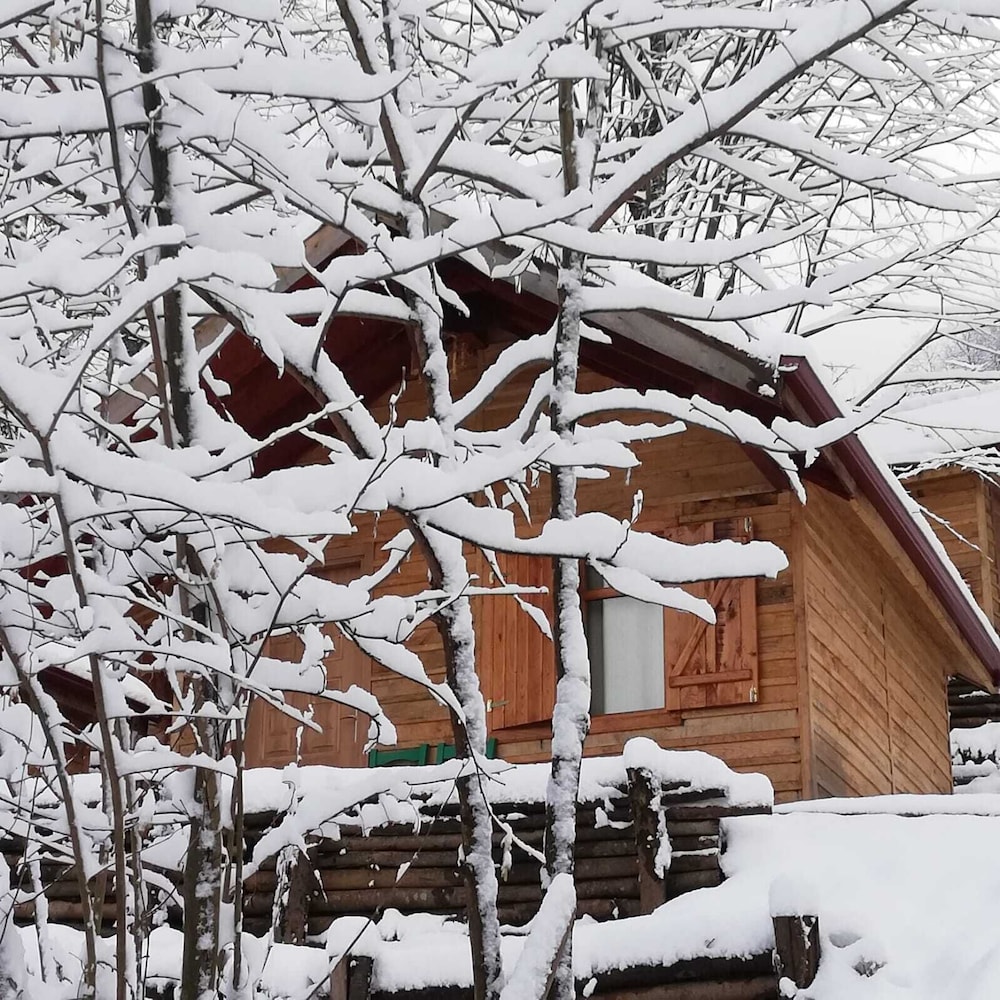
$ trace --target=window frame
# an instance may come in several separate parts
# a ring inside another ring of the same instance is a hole
[[[671,682],[667,657],[663,657],[665,707],[606,714],[592,714],[589,733],[598,739],[588,741],[588,746],[600,753],[600,748],[615,745],[611,736],[616,733],[647,730],[652,731],[681,727],[686,719],[718,712],[752,711],[757,702],[752,700],[725,705],[678,708],[669,705],[670,691],[677,689]],[[673,532],[705,525],[713,525],[713,537],[717,530],[714,526],[722,522],[743,523],[745,531],[753,536],[753,516],[743,511],[714,513],[706,517],[677,519],[673,518],[642,524],[642,530],[669,538]],[[547,739],[551,733],[551,720],[505,724],[490,728],[490,733],[507,741],[534,741]],[[610,586],[590,587],[586,584],[589,565],[581,559],[579,596],[585,625],[588,603],[594,600],[625,596]],[[753,690],[759,697],[759,609],[755,598],[753,604],[753,628],[756,635],[753,665]],[[664,647],[667,642],[667,609],[662,609],[664,618]],[[731,578],[735,580],[751,580],[755,587],[757,581],[750,578]],[[722,535],[716,541],[732,536]]]

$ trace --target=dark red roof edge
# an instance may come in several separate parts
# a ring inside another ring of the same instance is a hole
[[[954,578],[889,483],[868,450],[856,435],[852,434],[833,445],[835,452],[913,562],[934,594],[938,598],[968,644],[986,668],[996,685],[1000,685],[1000,650],[984,623],[970,603],[974,599]],[[784,381],[812,419],[819,423],[842,415],[842,411],[805,357],[787,356],[781,359],[781,367],[789,369],[784,376]]]

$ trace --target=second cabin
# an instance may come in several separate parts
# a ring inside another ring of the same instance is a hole
[[[725,538],[769,540],[786,552],[790,566],[774,580],[740,579],[694,584],[691,591],[712,601],[717,625],[621,596],[588,571],[582,593],[593,674],[593,719],[586,754],[617,754],[631,736],[648,735],[663,747],[705,749],[738,770],[763,771],[780,799],[951,790],[947,680],[957,676],[981,687],[994,686],[1000,671],[998,640],[919,513],[914,512],[891,475],[854,435],[829,448],[805,472],[809,502],[802,506],[771,461],[721,434],[693,429],[636,446],[639,468],[579,483],[579,509],[629,518],[638,490],[644,498],[637,526],[685,543]],[[805,359],[788,359],[777,376],[774,361],[728,347],[662,315],[607,313],[589,319],[610,336],[610,343],[586,342],[582,359],[581,392],[621,385],[698,395],[770,421],[780,416],[817,424],[840,411]],[[524,763],[548,758],[555,679],[551,642],[512,597],[475,598],[478,669],[486,700],[491,747],[506,760]],[[516,289],[457,261],[441,270],[470,308],[470,316],[445,315],[455,396],[468,389],[507,343],[547,329],[555,315],[553,283],[542,275]],[[363,400],[384,413],[404,382],[396,407],[398,422],[422,418],[424,393],[404,325],[341,316],[330,327],[326,347]],[[377,666],[347,642],[339,641],[327,664],[331,689],[359,685],[372,691],[396,726],[406,761],[433,763],[450,754],[451,726],[445,710],[418,685]],[[280,375],[249,341],[237,332],[217,351],[212,370],[231,386],[226,409],[257,438],[313,411],[316,406],[290,373]],[[305,732],[300,749],[302,762],[364,766],[387,758],[364,753],[368,719],[325,701],[314,706],[323,734]],[[405,526],[388,514],[360,522],[357,534],[330,547],[322,573],[345,580],[376,565],[385,544]],[[297,724],[261,703],[252,710],[246,745],[251,766],[281,766],[295,757]],[[535,371],[525,371],[484,404],[474,417],[478,429],[504,426],[523,408]],[[258,475],[283,466],[325,461],[322,450],[303,437],[292,435],[258,458]],[[551,585],[549,559],[498,556],[506,582],[539,587]],[[410,641],[435,682],[444,678],[443,652],[437,631],[428,623]],[[549,493],[545,476],[527,493],[517,530],[530,536],[548,515]],[[426,565],[414,554],[388,584],[395,593],[416,593],[427,586]],[[482,557],[473,557],[473,572],[488,582],[491,569]],[[539,593],[526,599],[551,616],[550,597]]]

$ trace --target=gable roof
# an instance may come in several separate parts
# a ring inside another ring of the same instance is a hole
[[[802,341],[790,335],[755,337],[735,323],[683,323],[654,308],[629,312],[612,309],[615,289],[626,286],[630,295],[639,288],[655,306],[654,283],[630,268],[608,268],[608,307],[587,313],[587,322],[611,335],[611,344],[584,341],[582,362],[593,370],[639,388],[663,388],[680,393],[696,393],[725,406],[742,408],[766,421],[780,415],[815,425],[847,413],[830,388],[819,365],[804,350]],[[1000,639],[923,515],[868,439],[869,430],[848,436],[829,447],[803,475],[849,496],[855,489],[868,499],[993,680],[1000,686]],[[538,265],[509,279],[491,278],[477,262],[478,257],[489,268],[507,268],[518,256],[515,248],[497,241],[471,259],[456,256],[440,265],[449,284],[471,307],[467,318],[450,309],[445,326],[489,336],[491,323],[511,335],[522,336],[548,328],[556,317],[556,270]],[[260,439],[289,420],[302,419],[317,407],[290,371],[280,375],[242,332],[215,316],[199,325],[199,346],[215,345],[210,364],[232,386],[225,408],[249,432]],[[354,388],[362,398],[375,399],[397,384],[411,357],[406,324],[394,319],[337,315],[326,334],[326,349],[350,374]],[[312,235],[305,246],[311,263],[322,267],[335,256],[358,251],[348,236],[328,227]],[[296,443],[293,434],[272,445],[258,468],[259,474],[291,462]],[[112,395],[108,409],[112,420],[125,420],[138,406],[135,381],[130,392]],[[316,283],[304,269],[281,273],[277,287],[284,290],[304,289]],[[768,473],[777,488],[787,488],[772,468]]]

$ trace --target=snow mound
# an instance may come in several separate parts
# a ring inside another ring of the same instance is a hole
[[[807,993],[812,1000],[975,1000],[996,996],[1000,958],[1000,946],[995,933],[996,898],[1000,888],[1000,860],[989,848],[1000,831],[1000,796],[991,797],[989,815],[952,814],[941,808],[947,796],[891,796],[907,809],[924,799],[926,815],[915,818],[879,811],[886,804],[879,799],[859,799],[857,813],[833,815],[821,811],[828,802],[804,803],[771,816],[742,817],[724,820],[727,848],[722,865],[729,879],[721,888],[746,900],[744,912],[764,930],[768,895],[778,881],[785,889],[802,890],[805,911],[818,915],[823,955],[818,977]],[[722,901],[720,890],[703,891]]]
[[[394,822],[412,823],[436,814],[443,805],[458,802],[454,784],[463,764],[454,759],[438,765],[404,766],[371,769],[318,766],[252,769],[244,773],[244,802],[248,814],[287,810],[293,798],[306,803],[337,803],[339,807],[326,810],[325,822],[371,828]],[[771,807],[774,792],[766,776],[736,773],[715,757],[700,751],[665,750],[648,738],[630,739],[621,755],[588,758],[583,761],[578,801],[589,803],[611,801],[625,794],[628,768],[645,768],[666,786],[714,793],[735,807]],[[487,795],[494,806],[544,803],[550,770],[548,763],[513,764],[500,760],[479,760]]]
[[[957,793],[993,794],[1000,793],[1000,723],[988,722],[978,727],[952,730],[951,737],[952,767]]]

